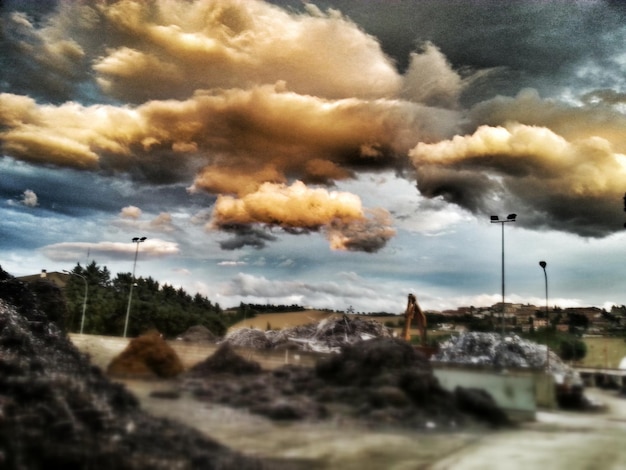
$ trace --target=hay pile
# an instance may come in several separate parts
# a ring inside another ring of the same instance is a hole
[[[16,280],[0,269],[0,469],[45,469],[49,468],[146,470],[195,469],[257,470],[276,467],[264,466],[262,461],[236,453],[197,431],[170,420],[155,418],[142,412],[136,398],[121,385],[110,381],[77,350],[56,324],[50,322],[42,306],[26,285]]]
[[[158,332],[152,331],[131,340],[127,346],[120,354],[113,358],[107,369],[107,374],[114,376],[127,376],[146,378],[156,377],[165,378],[175,377],[184,371],[184,367],[176,352],[171,348]]]
[[[327,318],[315,323],[297,326],[274,331],[263,331],[258,329],[242,328],[234,331],[227,335],[224,340],[234,346],[258,349],[297,349],[305,351],[324,352],[339,352],[343,346],[375,338],[392,338],[391,331],[378,321],[356,317],[344,316],[336,318]]]
[[[242,407],[275,420],[318,420],[334,418],[354,421],[375,427],[407,427],[420,430],[453,430],[465,425],[505,426],[509,424],[507,416],[484,391],[459,388],[453,393],[443,389],[434,375],[429,360],[404,341],[391,338],[375,338],[344,346],[340,352],[319,361],[315,368],[309,368],[287,365],[274,370],[245,375],[239,374],[238,361],[227,361],[236,366],[228,377],[227,367],[220,367],[220,374],[199,370],[183,382],[182,388],[193,393],[197,398],[235,407]]]

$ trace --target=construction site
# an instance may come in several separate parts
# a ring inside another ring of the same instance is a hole
[[[522,468],[537,465],[553,468],[624,468],[626,453],[620,444],[626,436],[626,406],[620,391],[586,387],[578,373],[545,347],[516,337],[490,333],[468,333],[452,337],[435,349],[416,347],[408,341],[411,335],[427,335],[418,304],[408,301],[406,328],[397,335],[377,321],[340,315],[280,330],[233,329],[220,339],[196,326],[177,338],[165,339],[155,330],[133,339],[62,333],[48,317],[29,288],[4,273],[0,285],[0,316],[1,386],[0,457],[4,468],[29,469],[59,467],[74,468],[291,469]]]

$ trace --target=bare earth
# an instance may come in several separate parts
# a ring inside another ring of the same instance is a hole
[[[316,423],[279,423],[238,410],[199,401],[189,395],[176,399],[163,399],[150,396],[151,391],[172,389],[175,383],[164,381],[123,381],[140,400],[143,408],[154,415],[172,418],[199,429],[230,447],[250,455],[280,458],[302,458],[305,464],[302,468],[319,469],[384,469],[393,470],[426,469],[510,469],[547,468],[553,470],[626,469],[626,398],[614,392],[591,388],[586,391],[587,396],[607,404],[605,411],[591,413],[555,411],[537,411],[536,422],[526,423],[516,430],[477,434],[465,433],[420,433],[401,431],[393,432],[364,429],[349,423],[336,422]],[[89,351],[93,363],[101,366],[110,360],[114,351],[95,347]]]
[[[155,389],[172,387],[167,383],[126,382],[127,386],[139,397],[144,408],[155,415],[177,419],[197,428],[230,447],[250,455],[311,459],[311,468],[330,469],[431,469],[435,470],[460,469],[517,469],[542,468],[554,470],[626,469],[626,399],[614,393],[590,388],[586,394],[608,405],[607,411],[594,413],[539,411],[535,422],[526,423],[516,430],[477,434],[463,433],[437,433],[385,432],[362,428],[339,422],[316,424],[277,424],[267,419],[244,412],[197,401],[189,396],[170,401],[151,397],[148,393]]]

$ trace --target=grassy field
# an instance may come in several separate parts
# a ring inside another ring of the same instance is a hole
[[[626,357],[626,341],[622,338],[605,338],[600,337],[596,338],[584,338],[584,341],[587,346],[587,355],[579,365],[591,367],[600,367],[617,368],[622,358]]]
[[[318,322],[326,318],[333,318],[342,317],[344,313],[334,313],[317,310],[306,310],[304,311],[277,313],[267,313],[259,314],[255,317],[240,321],[229,328],[230,331],[244,327],[261,329],[261,330],[286,328]],[[401,317],[391,317],[387,316],[383,317],[356,315],[347,315],[375,320],[384,323],[388,321],[397,322]]]
[[[263,330],[272,329],[279,329],[292,327],[300,325],[314,323],[326,318],[341,316],[341,314],[332,313],[316,310],[307,310],[294,312],[276,313],[259,314],[252,318],[242,320],[229,328],[230,331],[245,327],[250,328],[255,328]]]

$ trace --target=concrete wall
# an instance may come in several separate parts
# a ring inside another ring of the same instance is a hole
[[[499,371],[492,368],[472,368],[438,364],[433,364],[434,374],[445,389],[452,391],[458,386],[469,388],[476,388],[483,389],[490,393],[496,403],[510,416],[514,419],[525,420],[531,420],[535,418],[537,406],[541,402],[541,406],[545,406],[550,402],[549,397],[554,395],[554,388],[547,390],[547,383],[543,380],[539,386],[538,374],[528,370],[513,370]]]

